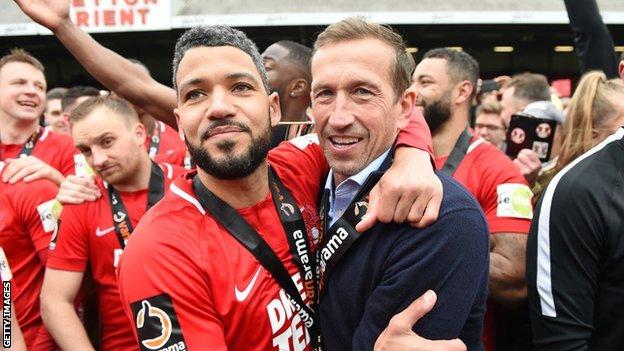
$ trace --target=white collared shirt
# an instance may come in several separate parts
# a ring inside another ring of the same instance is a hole
[[[340,218],[364,183],[371,173],[379,169],[379,168],[391,150],[389,149],[373,161],[360,172],[351,176],[342,182],[334,189],[334,177],[333,170],[330,170],[325,185],[325,189],[329,191],[329,209],[328,213],[329,225],[330,226],[339,218]]]

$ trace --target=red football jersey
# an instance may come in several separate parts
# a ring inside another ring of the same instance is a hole
[[[44,128],[32,152],[32,156],[34,156],[56,169],[65,176],[75,173],[75,164],[80,162],[82,159],[75,159],[74,155],[81,156],[75,147],[72,138],[66,135],[53,132],[46,128]],[[0,153],[1,161],[10,158],[17,158],[25,144],[6,144],[2,143]]]
[[[132,319],[142,350],[149,350],[176,347],[180,350],[310,350],[310,335],[280,286],[247,249],[243,246],[200,206],[192,187],[193,172],[176,180],[163,200],[150,211],[135,230],[132,240],[124,252],[119,270],[119,284],[124,307],[128,316]],[[270,152],[268,160],[275,172],[289,190],[298,204],[313,244],[317,241],[320,227],[315,204],[322,177],[328,169],[320,147],[313,140],[314,136],[306,136],[284,144]],[[284,264],[307,303],[300,272],[292,258],[288,242],[270,193],[264,200],[250,207],[237,210],[240,215],[262,236]],[[150,315],[151,323],[146,322]]]
[[[206,214],[196,197],[192,185],[193,172],[176,180],[163,200],[142,219],[122,257],[119,270],[119,288],[126,313],[132,320],[142,351],[170,348],[197,350],[311,350],[309,333],[278,283],[241,244],[212,217]],[[268,161],[298,204],[314,249],[318,240],[320,227],[316,205],[319,188],[328,167],[315,135],[307,135],[283,143],[269,153]],[[272,196],[269,192],[266,198],[253,206],[236,211],[263,237],[283,263],[307,303],[300,271],[293,261],[286,236],[273,202]],[[419,133],[400,133],[398,144],[420,147],[431,150],[431,142]]]
[[[54,343],[47,331],[42,321],[39,306],[39,297],[43,281],[45,262],[47,255],[47,249],[56,223],[52,214],[58,187],[52,182],[46,179],[42,179],[27,183],[23,182],[12,184],[0,182],[0,245],[4,250],[13,274],[12,297],[14,303],[16,316],[29,350],[50,350],[54,349]],[[2,172],[3,162],[0,162],[0,175]]]
[[[158,127],[160,140],[158,149],[155,155],[150,155],[150,157],[158,163],[162,163],[163,162],[182,167],[184,167],[184,159],[186,148],[185,144],[175,130],[161,121],[155,121],[154,129]],[[152,135],[148,135],[145,141],[145,147],[149,154],[152,142],[152,138],[156,133],[156,132]],[[179,157],[181,153],[183,157]]]
[[[119,240],[114,228],[112,211],[108,193],[101,180],[97,180],[98,185],[103,196],[94,202],[88,202],[78,205],[68,205],[64,206],[59,222],[59,228],[57,234],[51,243],[47,267],[62,270],[84,272],[89,262],[97,289],[103,350],[137,350],[137,343],[133,336],[130,323],[124,313],[119,296],[116,280],[116,269],[122,250]],[[127,211],[134,228],[147,210],[148,188],[134,192],[119,192],[122,201]],[[187,170],[166,164],[161,164],[165,177],[165,189],[167,189],[175,177]]]
[[[532,216],[532,194],[524,177],[510,159],[498,149],[483,139],[475,136],[472,140],[466,155],[458,166],[452,177],[458,181],[467,188],[480,204],[487,218],[490,234],[503,233],[515,233],[528,234]],[[484,325],[484,344],[487,351],[494,349],[494,316],[492,310],[495,306],[488,302],[488,309],[486,313]],[[448,157],[441,157],[436,159],[437,168],[441,169]]]
[[[465,186],[480,204],[486,216],[491,234],[502,233],[528,233],[530,227],[532,215],[531,193],[526,180],[510,159],[498,149],[483,139],[474,136],[467,152],[452,177]],[[441,169],[448,157],[441,157],[436,159],[436,167]]]

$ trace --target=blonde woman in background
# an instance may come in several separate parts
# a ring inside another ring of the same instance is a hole
[[[576,158],[587,151],[610,135],[620,127],[624,125],[624,83],[619,79],[608,80],[602,71],[592,71],[583,75],[570,102],[562,132],[562,141],[555,166],[539,176],[538,181],[539,187],[534,187],[535,200],[541,195],[541,191],[546,187],[554,175]]]

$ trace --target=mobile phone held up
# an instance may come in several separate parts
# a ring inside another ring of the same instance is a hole
[[[514,160],[522,149],[531,149],[536,152],[541,162],[545,162],[549,160],[551,155],[553,144],[554,136],[557,125],[556,121],[541,118],[537,118],[527,114],[520,113],[512,115],[509,127],[507,133],[507,137],[506,154]]]

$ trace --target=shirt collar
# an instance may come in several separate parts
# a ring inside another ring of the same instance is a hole
[[[353,182],[357,183],[359,187],[363,186],[366,180],[371,173],[379,169],[383,162],[390,152],[390,147],[381,155],[373,161],[361,171],[357,174],[353,175],[346,179],[340,184],[338,186],[347,182]],[[335,187],[333,186],[334,182],[333,171],[331,168],[327,177],[325,185],[325,189],[329,191],[331,197],[333,198],[334,194]]]

